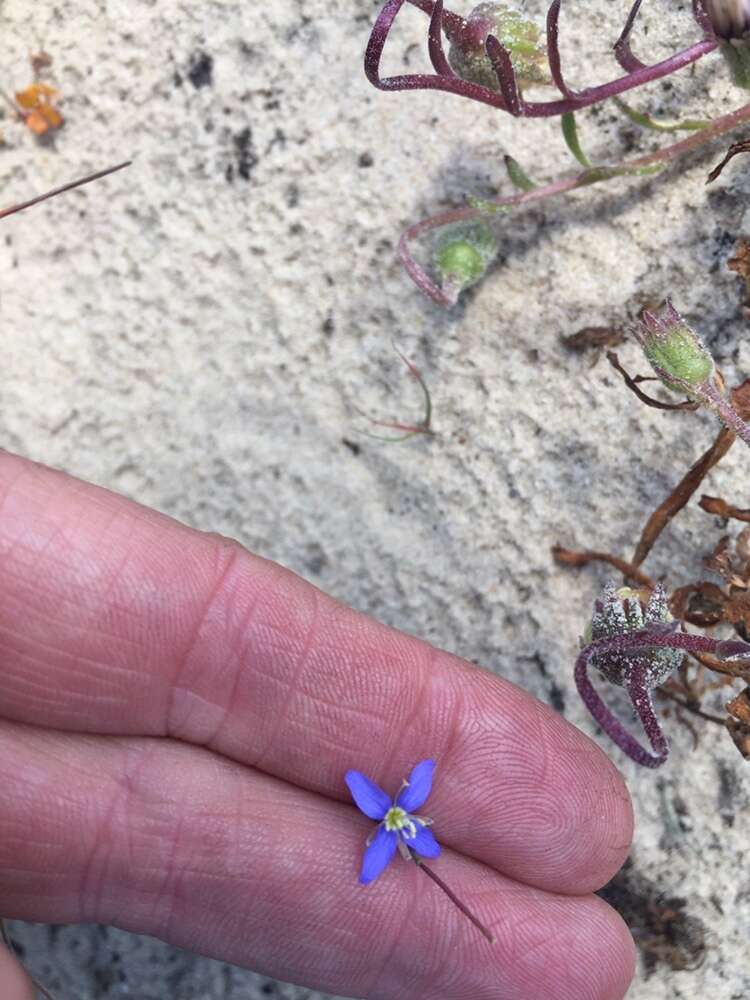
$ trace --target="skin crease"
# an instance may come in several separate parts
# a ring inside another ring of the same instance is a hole
[[[633,815],[623,779],[601,750],[553,711],[502,679],[352,611],[285,570],[218,536],[203,534],[105,491],[0,451],[0,904],[3,916],[45,922],[105,922],[337,995],[392,1000],[622,1000],[633,974],[634,951],[629,932],[615,912],[591,893],[613,877],[628,853]],[[353,807],[342,777],[349,767],[363,771],[392,795],[416,762],[429,756],[437,761],[433,790],[425,807],[443,851],[434,868],[491,929],[497,942],[490,946],[418,869],[398,858],[366,889],[356,882],[365,839],[374,826]]]

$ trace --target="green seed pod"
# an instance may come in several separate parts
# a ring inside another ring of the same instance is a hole
[[[646,601],[638,591],[627,588],[616,589],[609,583],[600,599],[595,602],[593,618],[584,635],[582,644],[586,645],[593,640],[610,638],[646,629],[649,625],[664,624],[673,621],[664,591],[659,585]],[[591,662],[605,679],[617,685],[626,685],[635,665],[644,666],[648,687],[654,687],[664,682],[680,664],[684,656],[684,650],[661,647],[638,653],[634,651],[593,655]]]
[[[446,227],[442,233],[435,251],[434,262],[443,286],[451,288],[457,293],[475,284],[482,278],[491,262],[496,256],[498,247],[496,238],[491,228],[484,222],[474,222]]]
[[[497,76],[485,50],[485,41],[489,34],[493,34],[508,51],[520,87],[549,82],[550,78],[547,64],[546,45],[541,32],[534,22],[506,3],[486,2],[478,5],[469,16],[462,31],[454,31],[451,35],[451,45],[448,56],[452,68],[461,78],[484,86],[496,91],[500,90]]]
[[[698,337],[668,301],[659,316],[645,311],[636,334],[647,358],[662,382],[669,388],[699,398],[701,393],[692,393],[693,387],[698,388],[713,379],[715,368],[713,359]]]

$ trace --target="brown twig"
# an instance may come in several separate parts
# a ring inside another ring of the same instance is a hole
[[[669,690],[663,687],[658,689],[658,693],[676,704],[682,708],[704,719],[718,724],[724,726],[726,721],[724,718],[705,712],[698,707],[688,701],[679,698]]]
[[[692,652],[690,655],[694,657],[698,662],[712,671],[734,678],[739,678],[750,683],[750,662],[745,660],[735,661],[721,660],[707,653]]]
[[[612,366],[622,377],[626,385],[637,397],[641,401],[648,406],[662,410],[673,411],[689,410],[693,411],[699,409],[699,404],[689,399],[679,403],[666,403],[648,395],[639,388],[638,382],[647,380],[641,377],[633,377],[621,366],[617,353],[609,350],[606,354],[607,359]]]
[[[126,161],[115,166],[104,169],[63,185],[23,202],[18,203],[0,211],[0,219],[26,209],[58,195],[102,178],[127,167],[133,161]]]
[[[633,564],[611,554],[597,551],[587,550],[578,551],[567,549],[559,545],[554,545],[551,550],[555,561],[562,565],[577,567],[582,567],[594,562],[603,562],[609,564],[622,573],[625,578],[632,580],[643,586],[653,590],[655,586],[655,581]]]
[[[750,139],[745,139],[732,144],[724,158],[709,174],[706,181],[706,185],[717,179],[731,159],[735,156],[741,153],[750,152]]]
[[[739,508],[729,504],[721,498],[702,495],[698,505],[705,511],[711,514],[721,517],[728,518],[744,522],[750,522],[750,509]]]

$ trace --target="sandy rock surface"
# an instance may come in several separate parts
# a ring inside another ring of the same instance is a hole
[[[4,204],[129,156],[129,171],[2,222],[3,446],[136,498],[195,526],[232,535],[351,605],[496,671],[554,705],[611,753],[632,788],[638,825],[629,866],[609,891],[643,945],[632,1000],[749,997],[750,876],[747,869],[748,768],[722,728],[693,718],[695,733],[671,716],[672,759],[659,773],[642,772],[596,731],[572,684],[574,654],[591,602],[611,573],[601,568],[569,572],[553,565],[549,549],[555,542],[630,554],[647,515],[717,433],[712,417],[646,410],[629,394],[604,359],[570,352],[560,339],[588,325],[621,325],[640,303],[669,295],[704,334],[730,382],[750,375],[741,282],[725,268],[737,236],[748,235],[748,165],[739,158],[712,189],[703,183],[725,142],[651,179],[615,181],[499,221],[501,263],[450,313],[421,298],[394,259],[395,241],[410,220],[508,188],[500,157],[510,151],[539,179],[575,169],[555,121],[522,122],[442,94],[380,95],[362,78],[361,55],[378,2],[277,0],[272,3],[92,0],[29,3],[4,0],[2,86],[9,91],[30,83],[28,52],[41,46],[55,59],[49,74],[64,94],[65,127],[46,145],[5,114],[0,162]],[[12,925],[29,966],[65,999],[248,1000],[268,996],[320,996],[112,929],[31,927]],[[609,49],[625,17],[625,0],[583,0],[564,11],[564,49],[569,79],[582,87],[616,75]],[[743,103],[716,55],[631,100],[657,114],[711,115]],[[645,568],[672,587],[704,576],[701,561],[726,528],[693,504],[669,527]],[[645,152],[671,139],[640,131],[609,106],[580,114],[581,137],[593,160]],[[394,343],[418,365],[433,395],[435,436],[388,447],[370,439],[354,405],[387,419],[418,420],[421,398],[394,352]],[[686,3],[654,0],[646,8],[635,48],[652,62],[697,36]],[[407,13],[387,53],[390,71],[424,66],[425,17]],[[706,491],[746,507],[749,455],[738,444],[708,481]],[[644,368],[630,339],[618,349],[629,369]],[[719,712],[726,695],[719,691],[705,706]]]

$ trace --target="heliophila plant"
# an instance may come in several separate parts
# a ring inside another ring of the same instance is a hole
[[[664,123],[625,104],[622,95],[676,73],[714,52],[721,53],[738,88],[750,89],[750,0],[692,0],[692,14],[697,38],[689,46],[660,61],[648,63],[635,54],[630,41],[643,0],[635,0],[612,47],[613,59],[622,72],[595,86],[577,90],[564,74],[559,42],[562,0],[552,0],[543,27],[507,2],[481,2],[466,18],[446,8],[442,0],[387,0],[376,20],[365,53],[365,72],[372,85],[385,92],[435,90],[489,106],[517,118],[560,117],[564,142],[583,170],[545,183],[536,182],[514,157],[505,156],[505,167],[515,192],[485,201],[475,201],[411,225],[401,237],[398,254],[411,278],[424,293],[443,306],[453,305],[462,291],[482,279],[500,247],[494,228],[496,219],[523,206],[617,177],[653,174],[680,157],[750,120],[750,103],[714,119]],[[655,151],[629,160],[595,164],[588,159],[578,140],[575,113],[609,99],[628,119],[641,127],[665,133],[687,131],[690,135]],[[433,71],[383,77],[380,68],[384,48],[405,2],[427,15],[427,52]],[[429,234],[434,235],[431,264],[420,264],[412,249],[412,242]],[[554,88],[558,94],[545,100],[530,100],[525,93],[531,88]],[[571,15],[582,14],[569,4]]]

